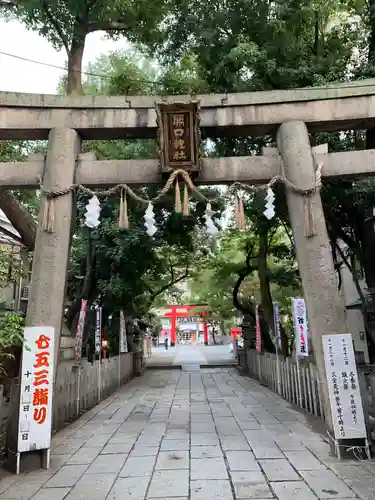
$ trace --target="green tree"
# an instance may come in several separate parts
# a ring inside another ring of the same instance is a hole
[[[82,94],[82,59],[87,35],[97,31],[105,31],[109,37],[116,38],[123,35],[130,41],[150,41],[157,33],[157,27],[166,12],[168,1],[158,0],[151,2],[144,0],[117,0],[113,1],[91,0],[1,0],[0,5],[8,18],[16,18],[23,22],[27,28],[36,31],[45,38],[58,50],[65,49],[68,58],[67,67],[68,72],[67,83],[68,94]]]
[[[350,16],[353,11],[348,2],[335,1],[329,2],[306,0],[280,0],[270,3],[263,0],[238,0],[218,1],[213,5],[195,0],[183,0],[175,4],[173,13],[169,18],[169,23],[164,24],[166,41],[159,49],[166,59],[174,60],[187,52],[194,54],[197,58],[201,73],[210,86],[210,91],[220,92],[280,89],[320,84],[347,78],[348,64],[352,58],[352,51],[358,39],[358,31],[354,25],[350,23]]]
[[[177,60],[185,53],[193,54],[198,65],[198,73],[208,84],[211,92],[229,92],[293,88],[325,84],[329,82],[344,81],[356,76],[373,76],[375,17],[373,2],[345,1],[324,2],[315,0],[265,2],[261,0],[252,1],[240,0],[219,1],[213,6],[194,0],[185,0],[179,3],[165,28],[166,42],[158,49],[166,61]],[[372,209],[372,186],[365,187],[362,183],[346,184],[348,190],[354,188],[351,195],[344,199],[346,190],[336,183],[331,190],[327,186],[323,194],[332,243],[334,229],[346,232],[346,240],[353,239],[353,233],[357,235],[351,247],[351,254],[358,254],[360,248],[368,286],[375,287],[375,271],[373,253],[375,233],[369,213]],[[288,229],[288,218],[285,205],[278,207],[277,214],[282,214],[282,218],[267,224],[255,197],[246,205],[247,214],[259,222],[255,230],[259,238],[261,257],[258,261],[258,269],[265,316],[271,322],[271,296],[267,271],[268,242],[275,225],[282,223],[284,228]],[[216,140],[213,154],[223,156],[261,154],[261,146],[274,143],[274,137]],[[336,144],[336,150],[347,149],[348,141],[339,134],[321,134],[311,137],[312,144],[323,141]],[[356,225],[360,230],[357,234],[351,222],[354,207],[357,214]],[[357,145],[362,133],[350,133]],[[349,202],[357,196],[360,189],[362,194],[354,205]],[[367,147],[371,145],[367,131]],[[337,200],[337,208],[332,207]]]
[[[207,303],[212,316],[218,319],[228,329],[230,325],[234,328],[233,318],[238,315],[238,311],[251,318],[251,328],[255,328],[255,303],[260,304],[261,330],[264,347],[271,352],[275,349],[272,331],[274,320],[269,318],[265,303],[261,277],[262,267],[259,262],[263,257],[261,248],[262,243],[258,233],[250,225],[244,233],[231,228],[224,231],[218,241],[217,249],[198,268],[190,281],[188,301]],[[266,282],[269,294],[279,302],[282,314],[290,309],[289,298],[298,294],[300,289],[299,275],[291,243],[283,230],[276,228],[268,237],[267,245]],[[286,333],[283,329],[285,355],[288,355],[288,339]],[[272,315],[272,298],[270,304]]]
[[[102,203],[101,224],[97,230],[90,232],[81,226],[83,212],[87,199],[87,195],[78,197],[79,216],[77,220],[72,250],[72,262],[70,276],[77,277],[70,280],[68,289],[70,306],[67,315],[67,325],[74,333],[82,297],[88,299],[90,303],[99,299],[103,306],[106,317],[118,317],[120,308],[124,310],[128,318],[146,316],[156,299],[162,300],[163,296],[183,280],[190,276],[196,260],[204,257],[207,252],[207,242],[198,234],[204,223],[204,204],[197,202],[191,203],[189,216],[185,217],[173,212],[175,192],[171,192],[154,207],[158,230],[153,239],[145,235],[144,222],[144,206],[128,198],[128,213],[130,221],[130,229],[118,229],[118,200],[109,199]],[[151,93],[153,89],[153,81],[147,72],[151,65],[144,64],[143,71],[128,54],[112,53],[107,58],[101,57],[93,66],[99,65],[107,70],[106,86],[99,89],[116,95],[123,94]],[[137,141],[94,141],[83,145],[85,150],[94,151],[100,158],[111,159],[122,159],[151,158],[157,156],[156,143],[152,140]],[[152,198],[157,194],[158,188],[137,188],[136,193],[144,198]],[[96,93],[100,82],[90,79],[84,84],[89,93]],[[214,188],[204,192],[212,197],[218,194]],[[168,79],[174,73],[170,69]],[[173,79],[175,85],[177,78]]]

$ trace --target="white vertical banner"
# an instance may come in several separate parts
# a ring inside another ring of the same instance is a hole
[[[275,333],[276,355],[276,361],[277,389],[279,394],[281,395],[281,375],[280,366],[279,353],[281,349],[281,335],[280,326],[279,311],[279,307],[277,302],[273,302],[273,306],[274,328]]]
[[[98,306],[96,309],[95,335],[95,353],[99,359],[97,372],[98,376],[98,397],[99,403],[101,400],[101,352],[102,330],[102,307]]]
[[[81,358],[82,352],[82,345],[84,328],[85,320],[87,305],[87,300],[83,299],[82,298],[81,304],[81,308],[77,326],[76,336],[75,343],[75,359],[77,363],[79,363]]]
[[[280,326],[279,311],[279,307],[277,302],[273,302],[273,308],[274,322],[275,336],[276,348],[277,352],[280,351],[281,347],[281,335]]]
[[[261,334],[260,321],[259,314],[258,305],[256,305],[255,308],[256,329],[256,352],[260,353],[261,351]]]
[[[102,323],[102,307],[97,307],[96,310],[95,334],[95,354],[100,357],[101,351]]]
[[[24,332],[24,339],[22,355],[22,371],[20,387],[20,401],[18,439],[18,453],[40,450],[49,450],[51,441],[52,421],[52,402],[54,383],[54,342],[55,332],[53,327],[25,327]]]
[[[296,357],[304,357],[308,356],[309,352],[308,344],[307,325],[307,314],[305,300],[302,298],[292,298],[292,313],[294,328],[295,335],[295,339]]]
[[[80,397],[81,369],[80,362],[82,354],[82,346],[84,329],[86,312],[87,308],[87,300],[82,298],[81,304],[81,308],[78,322],[77,327],[76,335],[74,353],[75,351],[75,360],[78,365],[77,378],[76,411],[78,417],[80,410]]]
[[[127,340],[126,333],[126,328],[124,312],[121,309],[120,314],[120,323],[119,344],[119,351],[120,353],[124,353],[128,352]]]

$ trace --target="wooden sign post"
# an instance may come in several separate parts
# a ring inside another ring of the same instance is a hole
[[[43,466],[48,470],[50,463],[50,450],[52,426],[52,409],[54,362],[54,352],[55,332],[53,327],[25,327],[24,332],[24,340],[22,356],[22,369],[20,385],[20,403],[19,410],[18,443],[16,458],[16,475],[20,473],[21,454],[36,451],[43,452]]]

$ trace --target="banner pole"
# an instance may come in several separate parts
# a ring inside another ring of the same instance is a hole
[[[79,417],[80,411],[80,395],[81,373],[81,364],[82,344],[86,313],[87,303],[87,299],[82,299],[81,304],[81,308],[77,328],[75,343],[75,360],[78,366],[77,369],[77,380],[76,403],[76,409],[77,417]]]
[[[279,313],[278,302],[273,302],[274,322],[275,339],[276,353],[276,364],[277,386],[277,390],[279,395],[281,395],[281,381],[280,364],[279,353],[281,345],[281,338],[279,322]]]
[[[98,356],[98,361],[97,359],[98,365],[97,373],[98,383],[98,397],[99,403],[101,400],[101,351],[102,329],[102,307],[98,306],[96,310],[96,317],[95,348],[96,356]]]
[[[292,313],[295,335],[296,361],[297,375],[298,401],[299,406],[302,407],[302,386],[301,381],[300,356],[304,357],[308,356],[309,349],[307,335],[307,320],[306,305],[303,298],[292,298]]]
[[[261,360],[260,356],[261,350],[261,338],[260,321],[259,316],[258,305],[255,306],[256,326],[256,348],[258,363],[258,371],[259,381],[261,381]]]

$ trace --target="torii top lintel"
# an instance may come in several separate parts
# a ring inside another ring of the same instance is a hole
[[[280,124],[288,121],[299,120],[304,121],[310,130],[316,132],[368,127],[375,125],[375,78],[343,84],[332,84],[325,87],[320,87],[286,90],[228,94],[220,94],[189,96],[143,96],[125,97],[89,96],[75,97],[22,94],[6,92],[0,93],[0,139],[20,140],[46,139],[50,130],[54,128],[69,128],[77,130],[84,140],[132,138],[156,138],[157,129],[156,102],[163,101],[167,103],[176,100],[189,102],[193,99],[200,102],[200,126],[203,136],[233,136],[260,135],[273,133]]]
[[[193,315],[194,316],[199,316],[205,317],[207,314],[209,308],[207,304],[200,305],[175,305],[167,306],[166,310],[163,315],[163,317],[185,317]]]

